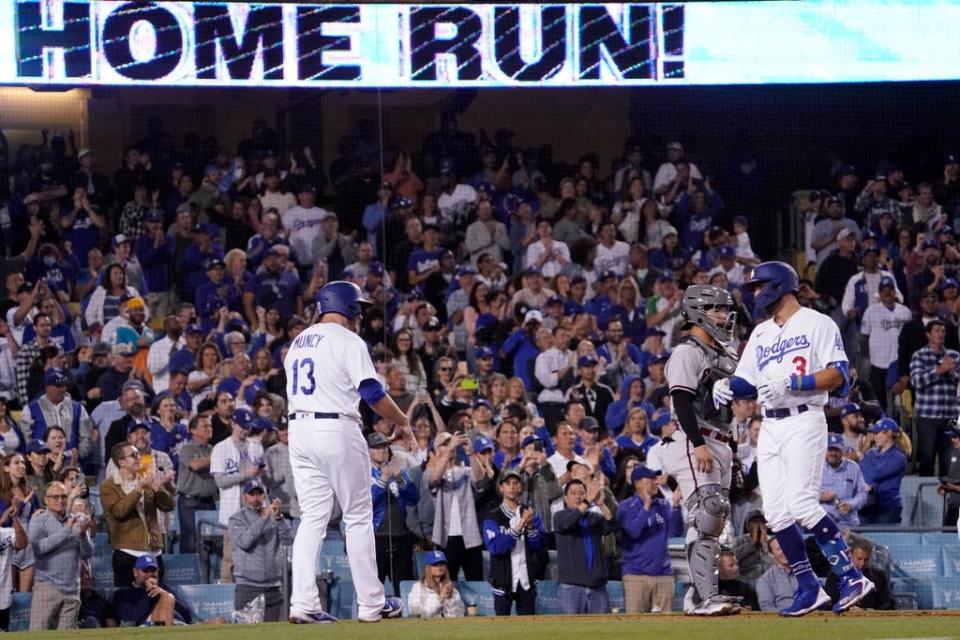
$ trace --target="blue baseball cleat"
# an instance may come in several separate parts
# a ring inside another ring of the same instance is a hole
[[[818,583],[816,590],[799,588],[795,596],[794,602],[791,606],[779,611],[779,615],[785,617],[799,617],[811,612],[830,602],[831,598]]]
[[[391,596],[387,596],[383,607],[377,617],[373,618],[359,618],[359,621],[365,623],[373,623],[378,622],[382,619],[386,619],[399,618],[402,613],[403,605],[402,601],[399,597]]]
[[[867,578],[861,575],[858,579],[844,579],[840,586],[840,596],[838,601],[833,607],[833,613],[840,614],[854,606],[875,589],[875,585]]]
[[[288,620],[290,624],[322,624],[336,622],[337,618],[323,611],[312,613],[304,613],[291,610]]]

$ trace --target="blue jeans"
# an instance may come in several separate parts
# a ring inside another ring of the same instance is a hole
[[[557,591],[559,611],[562,614],[604,614],[610,612],[609,597],[605,586],[593,588],[584,586],[560,583]]]
[[[177,505],[180,530],[179,550],[180,554],[197,553],[197,535],[195,517],[195,511],[211,510],[216,509],[216,504],[213,498],[197,498],[180,495],[177,500]]]

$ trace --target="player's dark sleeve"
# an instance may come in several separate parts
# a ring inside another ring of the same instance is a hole
[[[695,446],[700,446],[705,444],[696,416],[694,405],[695,395],[689,392],[676,388],[671,391],[671,396],[674,409],[681,427],[691,443]]]

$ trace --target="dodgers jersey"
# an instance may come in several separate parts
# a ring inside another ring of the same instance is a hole
[[[751,334],[734,374],[755,386],[794,375],[808,375],[824,369],[831,363],[847,361],[839,329],[833,320],[827,316],[802,306],[781,328],[772,318],[758,325]],[[827,403],[828,395],[827,391],[789,391],[776,399],[769,405],[763,404],[768,409],[789,408],[804,404],[821,407]]]
[[[293,340],[284,361],[287,384],[288,412],[313,412],[336,413],[359,419],[359,402],[361,398],[358,389],[361,382],[367,379],[379,380],[365,342],[356,334],[346,328],[334,323],[318,323],[305,330]]]

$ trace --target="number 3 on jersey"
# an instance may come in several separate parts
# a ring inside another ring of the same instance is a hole
[[[312,394],[316,389],[316,382],[314,376],[314,361],[310,358],[305,358],[301,360],[295,360],[292,365],[293,380],[292,381],[292,394],[296,395],[298,391],[304,394]],[[298,381],[300,369],[304,369],[304,376],[309,383],[309,387],[305,386],[298,386]]]
[[[795,375],[802,376],[806,375],[807,363],[806,359],[802,356],[798,356],[794,357],[791,362],[796,365]]]

